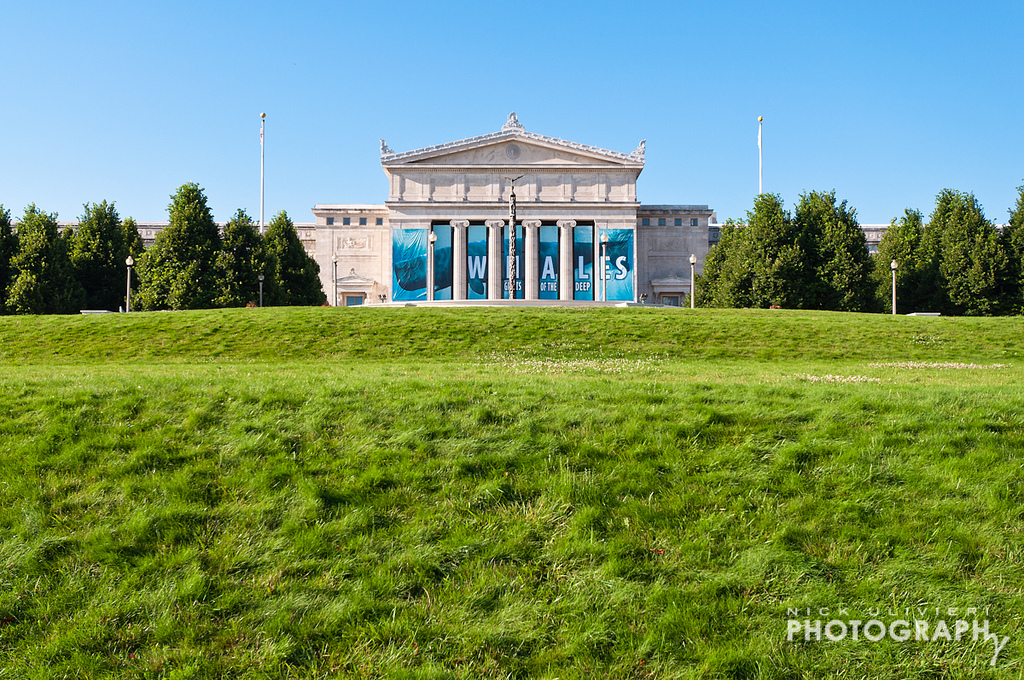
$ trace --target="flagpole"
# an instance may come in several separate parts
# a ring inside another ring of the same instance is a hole
[[[261,112],[261,127],[260,134],[261,156],[260,201],[260,231],[261,237],[264,233],[264,159],[265,155],[264,148],[264,135],[266,114]]]
[[[762,136],[763,116],[759,116],[758,119],[759,124],[758,133],[759,166],[759,195],[763,193],[763,166],[762,143]]]

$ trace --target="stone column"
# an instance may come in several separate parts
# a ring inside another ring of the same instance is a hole
[[[574,299],[574,265],[572,261],[573,251],[573,229],[576,225],[576,220],[559,220],[557,224],[559,228],[559,301],[570,301]]]
[[[452,273],[453,281],[452,300],[463,300],[467,299],[468,281],[467,263],[468,259],[467,249],[469,220],[450,220],[453,230],[452,249]]]
[[[504,221],[499,219],[492,219],[485,222],[488,229],[487,300],[502,300],[502,281],[503,233]]]
[[[524,298],[528,300],[539,300],[539,229],[541,225],[541,220],[531,219],[523,221],[525,244],[525,265],[523,270],[524,286]]]

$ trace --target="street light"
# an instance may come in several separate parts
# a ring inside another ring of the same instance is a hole
[[[891,264],[892,278],[892,315],[896,315],[896,275],[898,264],[896,260],[892,260]]]
[[[134,264],[134,260],[130,254],[126,259],[125,262],[127,266],[127,280],[126,303],[125,311],[130,313],[131,309],[130,304],[131,282],[131,269]]]
[[[607,232],[603,232],[600,237],[601,247],[600,270],[599,278],[601,285],[601,291],[602,301],[607,302],[607,288],[606,265],[608,238]]]
[[[691,303],[690,305],[691,309],[695,309],[695,266],[697,259],[695,254],[691,254],[689,259],[691,267],[690,291]]]
[[[431,228],[428,238],[428,280],[427,301],[434,301],[435,270],[434,255],[437,235]]]
[[[338,259],[336,254],[332,255],[333,268],[334,290],[334,306],[337,307],[338,305],[337,282],[337,269]]]
[[[260,273],[258,276],[259,288],[259,307],[262,308],[263,306],[263,290],[264,274]]]

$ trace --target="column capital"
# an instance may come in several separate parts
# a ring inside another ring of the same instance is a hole
[[[562,220],[557,220],[557,227],[566,227],[571,228],[576,226],[576,220],[568,219]]]
[[[470,225],[469,220],[461,219],[454,219],[450,221],[450,225],[454,228],[466,228]]]
[[[522,225],[526,228],[539,228],[542,224],[541,220],[537,219],[526,219],[522,221]]]
[[[492,228],[501,228],[505,226],[505,221],[498,219],[491,219],[485,221],[485,226]]]

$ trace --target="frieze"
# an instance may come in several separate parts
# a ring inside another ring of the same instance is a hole
[[[349,236],[339,237],[338,242],[338,249],[351,250],[369,250],[372,246],[372,237],[368,235],[364,236]]]

